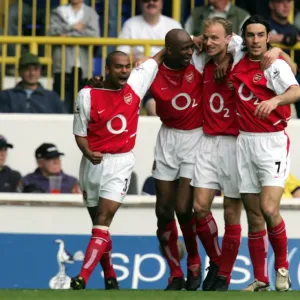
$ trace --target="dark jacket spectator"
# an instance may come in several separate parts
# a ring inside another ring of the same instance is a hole
[[[186,22],[185,25],[185,30],[189,32],[190,34],[194,35],[198,35],[202,34],[204,26],[203,21],[213,17],[218,16],[223,17],[231,21],[233,26],[233,32],[239,34],[242,26],[245,20],[249,17],[249,13],[243,9],[240,8],[233,4],[231,4],[229,0],[209,0],[209,4],[198,7],[195,7],[193,12]]]
[[[24,177],[22,181],[23,191],[25,193],[34,193],[38,192],[43,193],[50,193],[50,189],[49,178],[44,175],[41,170],[42,169],[37,168],[34,172],[29,174]],[[58,175],[62,176],[61,188],[60,193],[73,193],[73,189],[75,188],[76,190],[76,185],[78,185],[78,183],[77,179],[64,173],[62,170]]]
[[[22,182],[23,192],[32,193],[37,192],[46,193],[55,192],[50,190],[50,183],[51,177],[59,177],[60,181],[60,186],[55,188],[56,189],[55,193],[80,193],[78,181],[75,177],[70,176],[64,173],[61,168],[61,163],[60,156],[65,154],[58,151],[56,145],[49,143],[44,143],[36,149],[35,156],[37,160],[38,168],[34,172],[27,175],[23,178]]]
[[[17,192],[18,190],[19,184],[20,186],[21,177],[20,173],[11,169],[7,166],[5,166],[5,162],[7,157],[7,149],[9,148],[13,148],[13,145],[7,142],[7,141],[4,137],[0,135],[0,192]]]
[[[0,94],[0,112],[7,113],[64,113],[63,103],[56,92],[51,91],[44,89],[42,85],[38,82],[40,78],[41,68],[38,57],[30,53],[26,53],[20,58],[19,65],[19,71],[22,81],[15,86],[14,88],[1,91]]]

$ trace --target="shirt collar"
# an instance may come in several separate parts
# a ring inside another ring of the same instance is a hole
[[[43,95],[47,94],[45,92],[45,90],[42,85],[43,84],[38,83],[38,85],[37,89],[33,90],[33,93],[38,93]],[[25,89],[24,88],[22,85],[22,81],[20,82],[15,86],[14,90],[16,91],[20,91],[24,92]]]

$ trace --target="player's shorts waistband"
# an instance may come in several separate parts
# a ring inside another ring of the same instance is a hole
[[[233,135],[215,135],[205,134],[204,132],[203,136],[205,137],[218,139],[225,140],[236,140],[237,138],[237,136]]]
[[[118,153],[113,154],[109,153],[104,153],[104,157],[103,155],[104,158],[116,157],[120,157],[125,156],[131,153],[133,154],[133,151],[128,151],[130,152]]]
[[[279,136],[286,135],[285,131],[283,129],[282,131],[272,132],[250,132],[240,131],[240,135],[255,136]]]
[[[165,126],[167,125],[162,124],[162,127],[175,132],[184,133],[189,134],[195,132],[203,132],[203,130],[202,126],[194,129],[188,130],[182,130],[169,127]]]

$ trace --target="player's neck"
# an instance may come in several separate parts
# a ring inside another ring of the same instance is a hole
[[[119,86],[116,86],[113,82],[107,79],[103,82],[103,88],[105,89],[114,90],[118,90],[122,87]]]
[[[252,61],[260,61],[262,60],[265,53],[265,52],[259,55],[253,55],[249,53],[248,54],[249,59]]]
[[[160,14],[156,15],[143,15],[144,18],[147,23],[153,26],[157,24],[158,23],[160,18]]]
[[[166,67],[170,69],[175,70],[183,69],[184,67],[177,61],[171,60],[167,58],[169,57],[166,57],[163,62]]]
[[[217,65],[219,65],[222,61],[226,55],[226,48],[225,50],[218,54],[212,57],[213,62]]]
[[[276,15],[277,14],[271,13],[271,18],[276,22],[282,25],[284,25],[288,24],[288,18],[281,18]]]

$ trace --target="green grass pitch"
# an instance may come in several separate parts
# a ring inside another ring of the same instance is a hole
[[[110,291],[96,290],[74,291],[70,290],[64,291],[42,290],[0,290],[0,299],[3,300],[77,300],[114,300],[118,299],[123,300],[133,300],[137,299],[146,300],[190,300],[188,299],[203,300],[256,300],[260,299],[267,300],[275,300],[279,299],[286,300],[292,299],[295,300],[300,299],[300,291],[282,292],[284,293],[274,292],[264,292],[252,293],[236,291],[224,292],[201,292],[203,291],[191,292],[182,291],[178,292],[168,292],[152,290],[140,290],[134,291],[130,290]]]

